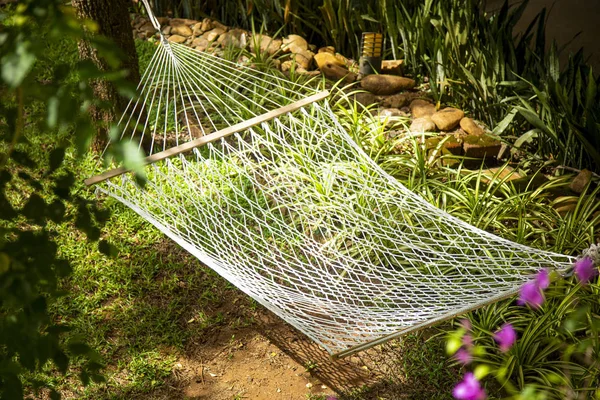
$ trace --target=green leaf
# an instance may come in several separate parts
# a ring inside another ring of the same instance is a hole
[[[2,66],[1,75],[4,81],[9,87],[14,88],[19,87],[30,71],[36,60],[36,56],[30,51],[31,45],[29,42],[17,41],[15,51],[4,56],[0,61]]]
[[[131,141],[127,141],[122,144],[123,163],[124,167],[134,172],[137,177],[145,180],[146,176],[144,165],[145,167],[144,155],[138,147],[138,145]]]
[[[508,127],[512,122],[515,116],[518,112],[518,110],[514,108],[503,118],[503,119],[493,130],[493,135],[498,136],[502,135],[502,134]]]
[[[533,129],[528,131],[519,137],[513,144],[515,148],[520,148],[526,143],[531,143],[534,139],[538,137],[538,133],[541,131],[537,129]]]

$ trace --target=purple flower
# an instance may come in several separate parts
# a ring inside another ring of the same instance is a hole
[[[472,348],[473,346],[473,339],[471,335],[469,334],[464,334],[462,338],[462,345],[468,348]]]
[[[453,395],[456,399],[461,400],[484,400],[487,396],[485,390],[481,386],[479,381],[475,378],[474,374],[469,372],[464,377],[462,381],[456,385],[453,391]]]
[[[574,266],[574,270],[575,274],[579,280],[582,284],[586,284],[594,277],[598,275],[598,270],[594,266],[593,260],[589,257],[585,257],[575,262]]]
[[[538,287],[542,290],[543,290],[547,289],[550,283],[549,274],[549,273],[548,269],[541,269],[535,277],[535,282]]]
[[[460,320],[459,323],[465,330],[470,331],[471,331],[472,327],[471,322],[467,319],[466,318]]]
[[[469,364],[472,360],[472,356],[469,351],[464,348],[461,348],[455,353],[454,358],[462,364],[465,365]]]
[[[502,352],[506,352],[512,347],[515,342],[517,337],[516,332],[511,324],[507,323],[502,326],[500,330],[494,334],[494,340],[498,343],[499,347]]]
[[[517,304],[522,305],[529,305],[534,308],[539,308],[544,301],[544,297],[541,289],[538,285],[536,281],[530,281],[523,285],[520,290],[520,295]]]

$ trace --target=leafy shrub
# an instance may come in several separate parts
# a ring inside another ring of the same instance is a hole
[[[55,234],[52,228],[55,224],[72,224],[92,241],[97,242],[101,251],[110,252],[111,246],[100,238],[100,227],[108,218],[107,212],[74,191],[76,177],[69,162],[75,146],[81,155],[87,148],[94,130],[88,115],[89,106],[98,105],[88,84],[89,79],[109,79],[125,91],[128,87],[121,73],[115,73],[119,62],[104,39],[93,39],[92,44],[110,61],[115,71],[104,73],[90,63],[77,60],[75,41],[84,38],[81,24],[59,0],[29,0],[20,2],[14,9],[0,7],[0,62],[2,69],[0,84],[0,248],[0,393],[3,399],[23,398],[23,377],[52,363],[61,373],[67,373],[71,359],[81,359],[79,371],[82,382],[101,381],[102,359],[80,338],[64,336],[69,327],[52,319],[48,310],[51,303],[60,296],[59,281],[70,274],[71,266],[67,260],[59,257]],[[39,149],[36,145],[42,135],[53,135],[56,144],[53,148]],[[45,384],[34,380],[26,382],[36,390]],[[57,392],[50,390],[51,399],[60,397]],[[87,22],[87,28],[94,29],[94,23]]]

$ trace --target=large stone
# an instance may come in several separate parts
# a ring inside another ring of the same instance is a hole
[[[183,43],[185,42],[187,38],[179,35],[171,35],[168,39],[168,41],[176,43]]]
[[[440,136],[427,138],[425,141],[425,146],[428,153],[438,150],[440,155],[445,155],[449,154],[459,156],[463,153],[462,145],[454,136],[451,135],[447,136]]]
[[[381,117],[408,117],[408,115],[399,109],[395,108],[384,108],[379,110],[378,115]]]
[[[383,60],[381,66],[381,72],[384,74],[388,74],[402,76],[403,74],[403,60]]]
[[[356,74],[352,73],[346,68],[333,63],[329,63],[322,65],[320,69],[324,76],[329,79],[334,81],[338,81],[343,79],[345,84],[349,84],[355,82],[357,78]]]
[[[209,31],[204,33],[203,36],[204,37],[210,42],[212,42],[218,39],[221,34],[226,33],[224,32],[226,31],[221,28],[213,28],[213,29]]]
[[[362,88],[376,95],[388,95],[397,93],[401,91],[414,88],[416,83],[413,79],[391,75],[374,75],[365,76],[360,82]]]
[[[247,44],[248,33],[242,29],[236,28],[229,31],[221,35],[220,40],[224,46],[229,46],[227,45],[233,46],[239,48],[245,48]]]
[[[219,28],[224,30],[225,31],[229,30],[228,29],[228,27],[222,23],[218,21],[213,21],[213,27],[215,28]]]
[[[481,136],[467,136],[464,138],[463,147],[466,157],[482,159],[490,157],[497,157],[501,147],[501,142],[487,135],[483,135]]]
[[[171,34],[173,35],[177,35],[187,37],[193,36],[193,32],[191,28],[186,25],[176,25],[171,27]]]
[[[418,118],[413,120],[409,129],[410,129],[411,132],[432,132],[436,131],[436,124],[432,121],[430,117],[421,117],[423,118]]]
[[[201,29],[204,32],[211,30],[214,28],[213,22],[211,19],[207,18],[206,18],[202,21],[201,26],[200,30]]]
[[[143,24],[137,29],[142,33],[149,33],[153,35],[156,31],[155,27],[153,26],[151,22],[147,22]]]
[[[413,118],[429,117],[436,113],[435,105],[425,100],[421,99],[414,99],[410,104],[410,110]]]
[[[173,27],[184,25],[189,27],[189,26],[193,25],[198,22],[198,21],[187,19],[177,18],[173,18],[169,20],[169,25]]]
[[[171,34],[171,26],[167,25],[168,26],[164,26],[161,31],[163,35],[168,36]]]
[[[438,128],[443,131],[448,131],[453,129],[458,125],[460,121],[464,116],[464,112],[458,109],[449,107],[441,110],[432,115],[431,118]]]
[[[387,96],[383,99],[382,104],[384,107],[393,108],[400,108],[404,107],[409,104],[410,98],[410,94],[404,93],[401,93],[393,95]]]
[[[378,104],[378,97],[371,93],[367,92],[356,92],[353,97],[355,101],[361,104],[366,107],[376,104]]]
[[[308,51],[308,42],[302,37],[298,35],[293,34],[283,39],[283,44],[282,49],[286,52],[296,53],[300,53],[304,51]]]
[[[253,36],[250,40],[250,47],[252,51],[256,51],[256,45],[260,51],[267,54],[272,55],[279,51],[283,42],[279,39],[274,39],[269,36],[257,34]]]
[[[484,130],[472,119],[467,117],[465,117],[461,119],[460,123],[460,127],[468,134],[474,136],[480,136],[484,134]]]
[[[200,51],[204,51],[209,46],[209,42],[207,39],[203,37],[199,37],[199,38],[194,39],[191,44],[191,48],[192,47]]]
[[[578,173],[578,174],[573,180],[569,186],[572,191],[578,194],[582,194],[585,189],[592,179],[593,175],[591,171],[587,169],[584,169]]]
[[[331,46],[325,46],[327,47],[322,47],[318,49],[318,53],[325,53],[323,52],[329,53],[333,55],[335,55],[335,47]]]
[[[204,32],[202,29],[202,24],[200,21],[192,26],[192,30],[193,36],[197,37],[203,34]]]
[[[294,58],[298,66],[299,66],[307,70],[309,69],[312,63],[314,55],[310,50],[304,50],[304,51],[294,54]]]
[[[324,65],[329,64],[339,65],[341,67],[346,67],[344,63],[342,62],[337,58],[336,58],[334,54],[327,52],[321,52],[314,55],[314,59],[316,63],[318,68],[321,69]]]

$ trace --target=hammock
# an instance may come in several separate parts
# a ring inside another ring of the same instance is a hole
[[[124,203],[227,280],[326,349],[332,356],[343,357],[515,294],[520,286],[542,268],[567,269],[575,258],[519,245],[472,226],[434,207],[383,171],[352,139],[336,117],[324,92],[312,81],[296,81],[171,42],[162,39],[138,87],[139,97],[130,103],[121,120],[122,139],[133,139],[148,151],[147,184],[142,189],[122,167],[85,181]],[[145,3],[154,25],[160,33],[160,26]]]

